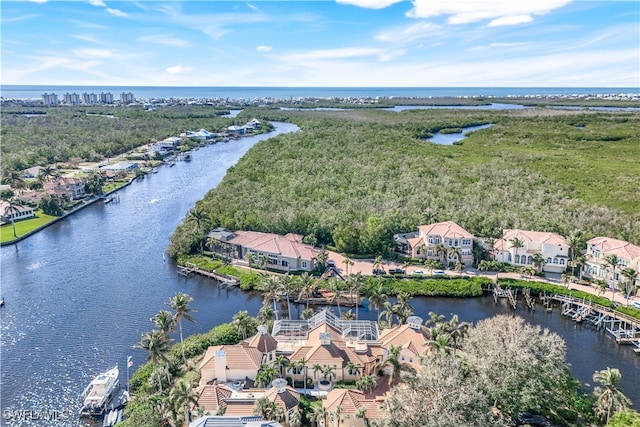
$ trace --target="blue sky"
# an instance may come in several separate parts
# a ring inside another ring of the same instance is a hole
[[[1,84],[176,86],[353,86],[602,87],[640,87],[640,3],[636,1],[537,0],[430,0],[246,1],[118,1],[100,0],[78,1],[1,1]]]

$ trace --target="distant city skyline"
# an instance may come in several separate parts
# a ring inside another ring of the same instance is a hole
[[[548,0],[515,1],[509,0],[412,0],[262,1],[199,1],[179,2],[157,1],[2,1],[0,5],[2,30],[0,75],[3,85],[174,86],[359,87],[640,87],[640,8],[636,1]]]

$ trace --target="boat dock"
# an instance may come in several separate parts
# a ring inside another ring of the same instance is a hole
[[[499,298],[507,298],[511,307],[515,310],[517,307],[517,302],[516,298],[517,294],[517,290],[506,289],[502,289],[498,284],[494,284],[493,290],[492,290],[494,301],[496,304]]]
[[[603,329],[613,336],[618,344],[630,344],[634,346],[634,351],[640,355],[640,320],[610,308],[584,300],[562,295],[555,295],[547,298],[560,302],[562,315],[569,317],[577,323],[583,323],[592,325],[598,330]]]
[[[186,277],[188,277],[193,274],[197,274],[209,277],[221,283],[226,286],[238,286],[239,282],[236,277],[220,273],[213,270],[209,270],[199,267],[192,263],[187,262],[184,266],[178,266],[178,273]]]

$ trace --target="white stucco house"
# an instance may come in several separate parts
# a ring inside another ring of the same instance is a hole
[[[586,262],[582,271],[584,277],[595,279],[602,279],[606,280],[609,286],[619,288],[622,281],[627,279],[620,273],[626,268],[631,268],[637,271],[640,270],[640,246],[635,245],[628,242],[607,237],[600,236],[587,241],[586,255]],[[606,260],[607,256],[616,255],[618,264],[614,271]]]
[[[545,263],[542,267],[542,271],[552,273],[561,273],[565,271],[568,266],[569,257],[569,246],[565,238],[555,233],[534,231],[515,229],[505,229],[502,238],[497,240],[493,247],[493,256],[494,260],[512,265],[526,267],[535,265],[534,258],[536,254],[540,254]],[[522,243],[522,247],[513,246],[518,239]]]

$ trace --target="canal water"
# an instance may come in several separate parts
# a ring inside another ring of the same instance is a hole
[[[143,333],[152,329],[151,319],[176,292],[184,292],[194,297],[195,323],[183,323],[185,335],[206,331],[220,323],[227,322],[238,310],[247,310],[254,316],[261,306],[260,294],[219,287],[209,279],[197,277],[186,278],[176,273],[176,267],[164,254],[172,232],[198,200],[221,181],[227,169],[257,142],[276,135],[298,130],[294,124],[276,123],[276,132],[209,146],[194,152],[190,162],[179,162],[132,184],[119,192],[119,201],[108,204],[97,203],[17,244],[0,249],[2,294],[6,300],[6,306],[0,310],[0,405],[3,411],[2,425],[67,426],[85,425],[75,415],[80,407],[80,393],[94,376],[119,364],[121,384],[126,383],[126,359],[131,355],[134,363],[131,373],[145,360],[146,353],[133,347]],[[629,347],[617,346],[608,336],[577,325],[556,314],[537,312],[530,314],[520,309],[517,313],[562,335],[567,342],[569,362],[575,375],[584,382],[591,382],[592,372],[609,367],[621,368],[623,376],[621,388],[636,404],[640,403],[640,360]],[[416,314],[427,317],[430,310],[446,315],[457,313],[463,321],[476,321],[502,312],[512,313],[507,307],[495,306],[491,299],[483,298],[464,300],[439,298],[413,300]],[[31,420],[23,423],[14,420],[21,410],[43,415],[58,411],[60,421]],[[376,314],[364,307],[360,317],[374,319]]]

